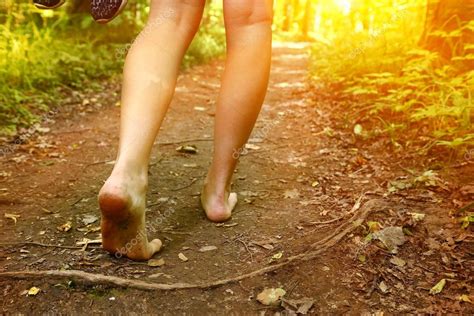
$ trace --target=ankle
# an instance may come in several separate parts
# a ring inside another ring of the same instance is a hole
[[[129,162],[123,160],[117,159],[112,172],[112,176],[125,177],[129,179],[138,181],[143,182],[147,182],[148,178],[148,166],[145,164],[140,164]]]
[[[230,192],[231,185],[225,181],[219,181],[214,178],[213,178],[208,175],[205,180],[204,183],[204,190],[205,194],[211,195],[219,197],[223,197],[227,196]]]

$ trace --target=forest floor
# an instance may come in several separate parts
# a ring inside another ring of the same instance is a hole
[[[307,80],[308,45],[276,43],[270,87],[261,115],[236,172],[233,187],[239,196],[239,203],[231,220],[222,225],[207,221],[199,204],[199,191],[211,157],[213,116],[223,60],[191,68],[180,76],[175,97],[153,152],[148,197],[149,236],[161,238],[166,246],[155,258],[164,258],[164,265],[158,267],[108,255],[94,241],[85,246],[76,244],[85,239],[100,239],[97,193],[113,167],[119,126],[119,82],[104,82],[102,92],[67,92],[57,111],[42,120],[40,131],[20,144],[4,143],[0,175],[0,276],[2,313],[97,313],[216,314],[272,315],[278,312],[289,315],[298,309],[309,314],[376,314],[441,313],[472,314],[473,241],[472,226],[462,230],[456,211],[474,200],[474,161],[467,157],[438,168],[440,159],[420,157],[413,153],[392,150],[389,139],[361,139],[343,122],[346,108],[328,98],[321,98]],[[122,279],[93,278],[86,280],[78,276],[4,275],[10,271],[81,270],[96,275],[116,276]],[[257,295],[266,288],[281,288],[287,291],[280,306],[266,306],[257,301]],[[171,290],[148,290],[139,288],[155,284],[198,284],[201,288]],[[235,281],[212,286],[215,281],[241,276],[261,269],[267,269]],[[177,152],[177,146],[194,145],[199,151],[195,154]],[[447,281],[438,295],[429,291],[442,279]],[[124,280],[131,280],[126,288],[114,284]],[[436,172],[427,171],[438,165]],[[189,260],[180,260],[180,253]],[[33,286],[41,290],[36,295]]]

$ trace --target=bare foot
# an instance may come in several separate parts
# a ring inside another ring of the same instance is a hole
[[[99,194],[99,203],[102,215],[101,225],[102,241],[102,245],[104,249],[117,257],[125,256],[133,260],[147,260],[162,248],[162,242],[157,238],[148,243],[145,226],[145,211],[146,181],[138,180],[129,176],[117,175],[112,174],[102,188]]]
[[[214,222],[222,222],[226,221],[231,218],[231,213],[237,203],[237,194],[233,192],[231,193],[227,191],[222,194],[216,194],[214,189],[213,191],[208,184],[205,184],[202,191],[201,196],[201,203],[204,210],[208,219]]]

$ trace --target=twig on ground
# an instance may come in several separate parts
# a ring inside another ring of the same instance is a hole
[[[164,229],[166,230],[162,230],[161,233],[166,234],[183,235],[189,235],[191,236],[192,234],[188,232],[183,232],[168,230]]]
[[[0,246],[4,246],[23,245],[30,245],[44,247],[60,248],[67,249],[82,249],[82,247],[71,246],[67,246],[50,244],[45,244],[37,242],[9,242],[5,243],[0,243]]]
[[[76,200],[76,201],[71,204],[71,206],[74,206],[83,200],[83,197],[80,198]]]
[[[91,163],[87,164],[86,164],[84,168],[88,168],[88,167],[101,164],[105,164],[110,163],[116,161],[113,159],[111,160],[105,160]]]
[[[248,253],[251,260],[252,262],[253,260],[253,254],[249,248],[248,247],[247,243],[243,240],[240,238],[236,238],[235,241],[237,241],[241,243],[244,247],[247,252]]]
[[[170,191],[177,191],[185,189],[191,186],[198,180],[197,178],[193,178],[191,182],[187,185],[173,189],[170,189]]]
[[[377,285],[379,278],[379,274],[375,275],[373,280],[371,286],[366,294],[365,298],[368,299],[371,297],[377,286]]]
[[[352,214],[358,210],[361,206],[361,203],[362,199],[365,195],[365,193],[362,193],[356,201],[351,210],[346,214],[337,218],[330,220],[326,221],[314,222],[309,222],[309,224],[314,225],[324,225],[329,224],[340,221],[342,219],[348,215]]]
[[[326,221],[313,222],[309,222],[308,224],[313,225],[324,225],[329,224],[340,221],[342,219],[346,216],[345,215],[334,219]]]
[[[87,131],[89,131],[93,129],[91,128],[85,128],[83,129],[76,130],[62,131],[53,131],[49,133],[55,135],[63,134],[80,133]]]
[[[213,141],[213,139],[211,138],[197,138],[195,139],[190,139],[178,141],[168,142],[160,142],[154,143],[162,146],[175,145],[186,143],[198,142]]]

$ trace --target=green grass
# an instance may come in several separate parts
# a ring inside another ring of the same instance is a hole
[[[65,12],[54,11],[54,16],[43,17],[27,7],[23,16],[4,16],[4,23],[0,25],[0,135],[15,135],[19,128],[29,126],[34,123],[50,108],[60,104],[60,88],[66,87],[81,91],[86,87],[94,85],[94,81],[103,80],[115,75],[120,75],[125,55],[117,56],[133,39],[137,31],[143,24],[143,20],[137,21],[132,25],[126,13],[107,27],[95,25],[89,16],[67,16]],[[225,38],[223,29],[217,16],[198,33],[183,61],[183,67],[188,67],[205,62],[223,53],[225,49]]]
[[[435,147],[445,147],[461,153],[474,144],[474,133],[472,121],[474,117],[473,91],[474,85],[474,71],[467,65],[472,64],[474,45],[465,42],[463,54],[444,61],[437,53],[417,48],[417,36],[410,35],[395,27],[374,38],[364,34],[338,38],[329,45],[318,43],[312,48],[311,71],[313,82],[324,83],[330,92],[348,108],[349,124],[358,125],[359,133],[366,137],[388,136],[396,147],[400,149],[415,144],[424,148],[423,152]]]
[[[51,103],[57,95],[57,88],[63,86],[79,88],[86,79],[94,79],[109,76],[119,70],[120,62],[110,56],[110,45],[97,45],[88,38],[69,35],[57,31],[55,27],[39,28],[33,21],[17,27],[10,27],[6,25],[0,25],[0,88],[0,134],[14,134],[19,126],[27,126],[35,121],[38,113],[48,109],[47,104]]]

